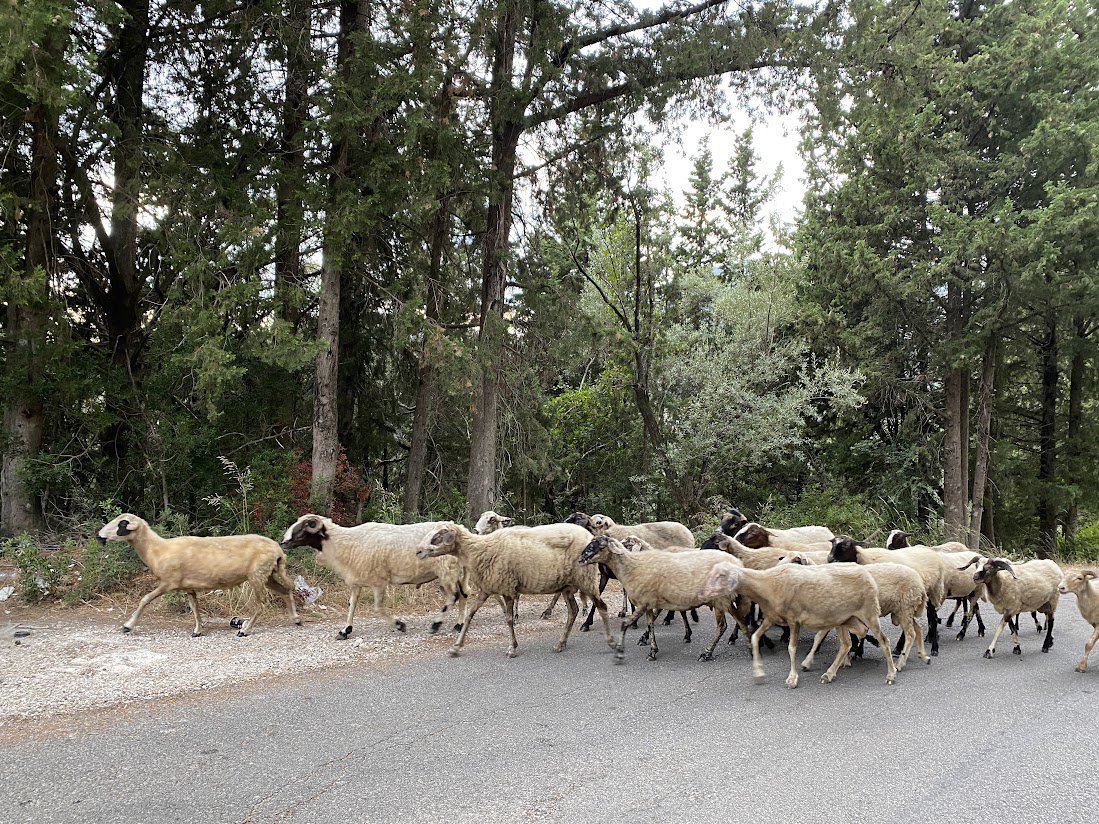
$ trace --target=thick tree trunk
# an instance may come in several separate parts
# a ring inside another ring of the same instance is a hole
[[[300,247],[304,221],[304,201],[305,127],[308,116],[311,43],[310,34],[312,6],[310,0],[288,0],[285,17],[281,24],[281,39],[285,54],[286,77],[282,110],[282,134],[279,154],[281,163],[276,190],[276,220],[274,256],[275,282],[279,317],[296,326],[301,318],[300,284],[302,275]]]
[[[1084,317],[1078,315],[1074,320],[1075,337],[1070,366],[1067,427],[1065,448],[1066,456],[1074,474],[1084,471],[1081,465],[1084,448],[1081,438],[1081,428],[1083,420],[1083,401],[1086,364],[1086,352],[1085,341],[1088,334],[1088,323]],[[1066,537],[1075,537],[1079,523],[1079,511],[1078,498],[1074,495],[1066,510],[1064,526]]]
[[[965,464],[967,458],[968,420],[967,396],[968,372],[964,367],[948,365],[944,386],[945,404],[943,458],[943,496],[946,539],[961,541],[966,539],[967,468]],[[963,329],[963,298],[961,289],[951,282],[947,288],[947,306],[946,327],[949,341],[955,345],[961,340]]]
[[[485,236],[478,347],[480,373],[473,398],[469,470],[467,480],[467,510],[471,518],[494,506],[497,498],[497,469],[496,465],[498,398],[505,343],[506,325],[504,318],[505,295],[517,147],[523,130],[521,110],[515,110],[512,76],[521,13],[519,0],[507,0],[496,34],[494,53],[490,115],[492,138],[492,164]]]
[[[997,361],[997,337],[993,334],[986,345],[982,370],[980,390],[980,404],[977,431],[977,452],[974,471],[971,514],[968,543],[971,549],[978,550],[980,542],[985,502],[985,491],[989,466],[991,441],[990,432]]]
[[[1051,308],[1047,310],[1045,335],[1040,345],[1041,363],[1041,402],[1039,434],[1038,502],[1037,513],[1039,524],[1039,554],[1045,557],[1054,557],[1056,550],[1057,528],[1057,501],[1056,486],[1057,464],[1056,437],[1056,410],[1058,399],[1059,365],[1059,344],[1056,311]]]
[[[7,335],[13,347],[6,362],[19,377],[5,401],[3,459],[0,468],[0,534],[12,535],[39,530],[42,526],[41,502],[24,484],[24,475],[28,464],[40,450],[45,422],[42,396],[42,382],[44,378],[45,312],[49,288],[48,278],[56,272],[56,260],[51,229],[57,190],[57,152],[55,142],[58,126],[58,114],[54,107],[45,102],[36,102],[25,114],[31,128],[30,194],[26,207],[26,232],[22,279],[30,285],[35,296],[33,300],[9,301],[7,313]],[[45,76],[42,85],[48,89],[59,88],[58,70],[62,60],[65,38],[55,32],[34,50],[34,63]]]
[[[340,307],[342,283],[346,262],[345,250],[350,234],[343,215],[351,144],[356,137],[351,126],[341,123],[336,125],[330,154],[328,206],[325,220],[317,335],[326,345],[316,358],[314,408],[312,434],[312,477],[310,493],[311,505],[325,515],[331,510],[336,469],[340,450],[338,428],[338,392]],[[340,73],[347,79],[354,55],[354,35],[369,30],[368,4],[357,0],[343,0],[340,5],[340,31],[337,49],[337,62]]]

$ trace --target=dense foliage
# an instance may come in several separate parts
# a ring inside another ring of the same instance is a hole
[[[1099,61],[1096,13],[1088,2],[678,2],[645,11],[649,4],[520,0],[213,2],[20,0],[1,9],[0,136],[4,147],[0,207],[0,390],[5,402],[1,532],[71,533],[122,508],[181,529],[279,531],[302,510],[321,507],[341,520],[458,517],[491,504],[523,521],[558,518],[577,508],[631,518],[678,517],[704,530],[727,501],[780,523],[816,521],[866,534],[896,524],[1024,549],[1084,551],[1099,513],[1095,420],[1099,253]],[[739,136],[726,168],[700,147],[687,186],[661,183],[662,126],[720,116],[746,104],[802,111],[811,190],[797,225],[767,225],[774,182],[760,175],[751,130]]]

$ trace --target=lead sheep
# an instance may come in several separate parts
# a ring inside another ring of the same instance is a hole
[[[429,627],[433,634],[442,626],[444,613],[465,600],[461,567],[451,559],[423,561],[416,557],[416,549],[421,539],[438,527],[438,521],[404,525],[370,522],[351,527],[340,526],[329,518],[314,514],[305,514],[286,530],[281,546],[284,550],[305,546],[315,550],[318,563],[330,569],[350,587],[346,626],[336,634],[341,641],[352,635],[354,619],[362,589],[369,586],[374,592],[374,616],[385,616],[384,601],[388,585],[422,585],[434,581],[447,598]],[[407,623],[399,617],[392,617],[393,625],[399,632],[406,632]]]
[[[766,570],[752,570],[725,562],[714,566],[704,590],[706,596],[743,596],[760,605],[764,615],[763,621],[752,635],[753,678],[757,684],[765,679],[759,652],[759,641],[766,629],[775,624],[784,624],[790,628],[789,643],[790,671],[785,683],[786,688],[796,688],[798,681],[796,656],[799,633],[802,628],[821,630],[837,628],[839,651],[831,666],[821,677],[821,683],[832,683],[851,646],[849,633],[861,635],[868,631],[877,639],[885,656],[888,685],[896,682],[896,669],[879,619],[880,611],[877,586],[872,575],[867,570],[855,565],[811,565],[785,564]]]
[[[293,595],[294,585],[285,572],[285,554],[275,541],[260,535],[246,535],[215,537],[182,536],[166,539],[156,534],[143,518],[127,513],[116,517],[99,530],[97,537],[104,542],[110,540],[127,542],[159,581],[157,586],[142,598],[136,610],[122,628],[123,633],[131,632],[143,611],[152,601],[169,592],[182,591],[186,593],[195,621],[192,637],[202,636],[202,627],[196,593],[233,587],[250,581],[258,596],[266,590],[285,596],[293,622],[300,626]],[[249,634],[258,615],[258,610],[240,626],[237,636],[243,637]]]
[[[1077,596],[1077,605],[1082,617],[1091,624],[1093,631],[1091,638],[1085,644],[1083,656],[1076,666],[1074,671],[1082,673],[1086,672],[1090,655],[1099,638],[1099,584],[1095,583],[1099,576],[1099,569],[1086,569],[1084,570],[1066,572],[1058,585],[1058,592],[1063,595],[1071,592]]]
[[[515,657],[518,647],[515,631],[515,598],[521,594],[564,593],[569,613],[564,632],[554,648],[555,653],[563,651],[579,610],[574,595],[579,591],[591,598],[602,618],[608,645],[614,647],[604,603],[598,594],[598,577],[595,570],[579,567],[574,560],[591,536],[585,529],[571,524],[554,524],[529,528],[499,530],[488,535],[477,535],[459,524],[444,522],[421,540],[416,556],[425,559],[453,554],[465,569],[472,586],[480,590],[469,606],[461,632],[449,652],[453,656],[458,655],[475,614],[490,596],[499,594],[504,600],[506,622],[512,639],[507,657]]]
[[[1010,625],[1014,643],[1013,654],[1021,655],[1022,651],[1018,636],[1018,614],[1031,611],[1042,612],[1046,617],[1046,634],[1041,651],[1046,654],[1053,645],[1054,614],[1057,606],[1062,572],[1057,563],[1051,560],[1034,560],[1015,566],[1006,558],[982,559],[975,558],[961,568],[977,565],[977,570],[973,576],[974,581],[985,585],[988,600],[1003,616],[984,657],[994,657],[996,644],[1005,626]]]

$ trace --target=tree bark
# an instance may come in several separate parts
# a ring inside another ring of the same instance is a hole
[[[340,450],[338,430],[338,395],[340,304],[345,265],[344,251],[349,235],[341,213],[344,208],[350,149],[356,134],[345,123],[338,123],[335,128],[329,160],[328,203],[325,218],[317,335],[326,345],[316,358],[314,408],[312,434],[312,476],[310,493],[311,505],[325,515],[331,510],[335,477]],[[337,67],[346,82],[351,72],[351,64],[355,54],[354,35],[369,30],[368,4],[357,0],[343,0],[340,4],[340,30],[337,48]]]
[[[522,106],[516,106],[512,77],[521,15],[519,0],[506,0],[495,38],[490,103],[490,119],[492,139],[492,159],[485,238],[478,343],[480,373],[473,397],[469,470],[467,480],[467,513],[471,519],[495,505],[497,494],[496,460],[498,398],[506,332],[504,309],[517,147],[522,131]]]
[[[985,491],[989,466],[991,441],[990,430],[995,387],[994,386],[997,363],[997,339],[994,332],[989,338],[984,355],[980,389],[980,404],[977,431],[977,452],[974,470],[971,513],[968,543],[971,549],[978,550],[982,533],[982,524],[985,502]]]
[[[1057,312],[1051,307],[1046,312],[1045,321],[1046,325],[1045,334],[1040,345],[1041,365],[1041,402],[1039,432],[1038,505],[1037,510],[1039,534],[1038,551],[1044,557],[1054,557],[1056,550],[1057,528],[1057,504],[1056,485],[1057,463],[1056,438],[1056,409],[1058,398],[1059,364]]]
[[[965,368],[948,365],[944,388],[945,408],[943,458],[943,473],[944,481],[943,496],[946,539],[960,541],[966,538],[965,520],[967,493],[965,482],[966,473],[963,468],[965,457],[964,441],[968,438],[968,411],[964,405],[966,395],[965,386],[969,378]],[[959,287],[951,283],[948,288],[946,328],[951,342],[960,341],[962,321],[961,295]]]
[[[12,535],[41,530],[42,514],[39,498],[26,487],[24,476],[28,464],[40,451],[44,427],[42,388],[45,372],[43,360],[46,343],[46,309],[49,293],[49,278],[58,271],[52,228],[57,196],[57,158],[58,110],[47,100],[38,100],[25,113],[31,128],[30,194],[26,204],[26,224],[23,269],[20,277],[33,293],[33,299],[9,300],[7,312],[7,334],[13,347],[8,359],[9,367],[19,375],[5,401],[3,458],[0,464],[0,534]],[[67,35],[59,31],[51,31],[32,52],[30,61],[41,75],[41,85],[47,95],[61,88],[60,72]]]
[[[1066,460],[1070,462],[1074,475],[1084,470],[1081,464],[1084,452],[1084,446],[1080,435],[1083,419],[1083,400],[1086,365],[1086,352],[1085,341],[1089,333],[1087,320],[1078,314],[1074,319],[1075,336],[1070,366],[1068,406],[1065,450]],[[1075,537],[1078,529],[1079,521],[1079,510],[1078,497],[1074,495],[1066,510],[1064,525],[1066,537]]]

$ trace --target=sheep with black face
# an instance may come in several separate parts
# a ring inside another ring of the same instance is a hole
[[[984,656],[990,658],[994,657],[996,644],[1005,626],[1010,626],[1014,644],[1013,653],[1020,656],[1022,652],[1018,636],[1018,614],[1032,611],[1044,613],[1046,617],[1046,634],[1041,652],[1048,652],[1053,643],[1054,613],[1057,607],[1062,571],[1053,560],[1034,560],[1014,566],[1007,558],[977,558],[959,568],[977,567],[972,580],[985,586],[988,601],[1002,614],[1002,619]]]

